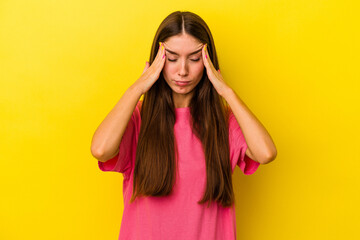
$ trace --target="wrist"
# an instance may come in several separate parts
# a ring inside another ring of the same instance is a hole
[[[233,91],[231,87],[227,86],[224,86],[222,91],[221,96],[226,99],[226,97],[230,95]]]
[[[143,93],[142,88],[137,84],[135,83],[129,87],[130,90],[134,92],[136,92],[136,94],[140,95],[140,96],[144,94],[144,91]]]

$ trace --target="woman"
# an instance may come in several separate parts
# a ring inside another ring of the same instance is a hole
[[[166,17],[159,27],[153,41],[149,63],[147,62],[143,73],[123,95],[116,105],[100,125],[93,136],[91,149],[102,171],[112,171],[121,172],[124,177],[123,188],[124,208],[119,239],[184,239],[189,240],[236,239],[236,231],[232,174],[237,164],[246,175],[254,174],[260,164],[266,164],[276,158],[276,148],[268,132],[226,83],[220,73],[214,42],[210,30],[204,21],[194,13],[177,11]],[[139,100],[144,93],[144,101]]]

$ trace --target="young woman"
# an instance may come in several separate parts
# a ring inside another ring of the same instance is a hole
[[[103,171],[113,171],[122,173],[124,177],[123,186],[124,208],[119,239],[194,240],[232,240],[236,239],[236,230],[232,174],[237,164],[245,175],[253,174],[261,164],[265,164],[275,159],[277,152],[274,144],[267,131],[224,80],[220,72],[215,46],[210,30],[204,21],[194,13],[177,11],[166,17],[159,27],[153,41],[149,63],[147,62],[143,73],[123,95],[119,101],[99,126],[93,136],[91,150],[93,155],[98,161],[99,168]],[[144,100],[139,100],[144,93]]]

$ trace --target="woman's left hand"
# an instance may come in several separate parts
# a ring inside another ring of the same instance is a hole
[[[223,95],[229,88],[229,87],[225,82],[220,72],[220,68],[219,70],[216,70],[212,63],[207,50],[207,44],[205,44],[202,49],[202,56],[204,64],[206,69],[207,75],[209,79],[218,93],[219,95],[223,96]]]

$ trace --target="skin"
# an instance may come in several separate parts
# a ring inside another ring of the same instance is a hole
[[[202,48],[204,44],[200,42],[195,38],[187,34],[180,35],[171,37],[164,42],[166,58],[163,70],[163,76],[169,86],[173,91],[173,100],[176,108],[188,107],[193,94],[193,90],[200,81],[205,67],[202,56]],[[190,84],[183,86],[179,86],[175,84],[174,80],[181,81],[190,81]],[[201,50],[197,53],[189,56],[189,54],[197,50]],[[179,54],[179,56],[171,53],[169,51],[175,52]]]
[[[209,79],[216,90],[228,103],[242,131],[248,147],[245,154],[253,160],[262,164],[266,164],[274,160],[278,154],[274,143],[270,135],[262,124],[250,110],[231,87],[225,82],[220,70],[216,70],[212,63],[207,51],[206,45],[191,36],[183,33],[182,35],[174,36],[164,42],[166,59],[163,71],[163,75],[167,83],[173,91],[173,95],[174,103],[176,108],[184,107],[188,107],[193,94],[193,90],[200,81],[204,70],[205,70]],[[174,80],[190,81],[190,84],[185,86],[177,86],[174,82]],[[190,53],[195,51],[201,49],[199,53],[189,56]],[[169,50],[178,53],[179,56],[170,53]],[[190,61],[200,58],[197,62]],[[168,61],[170,60],[176,59],[175,62]]]

